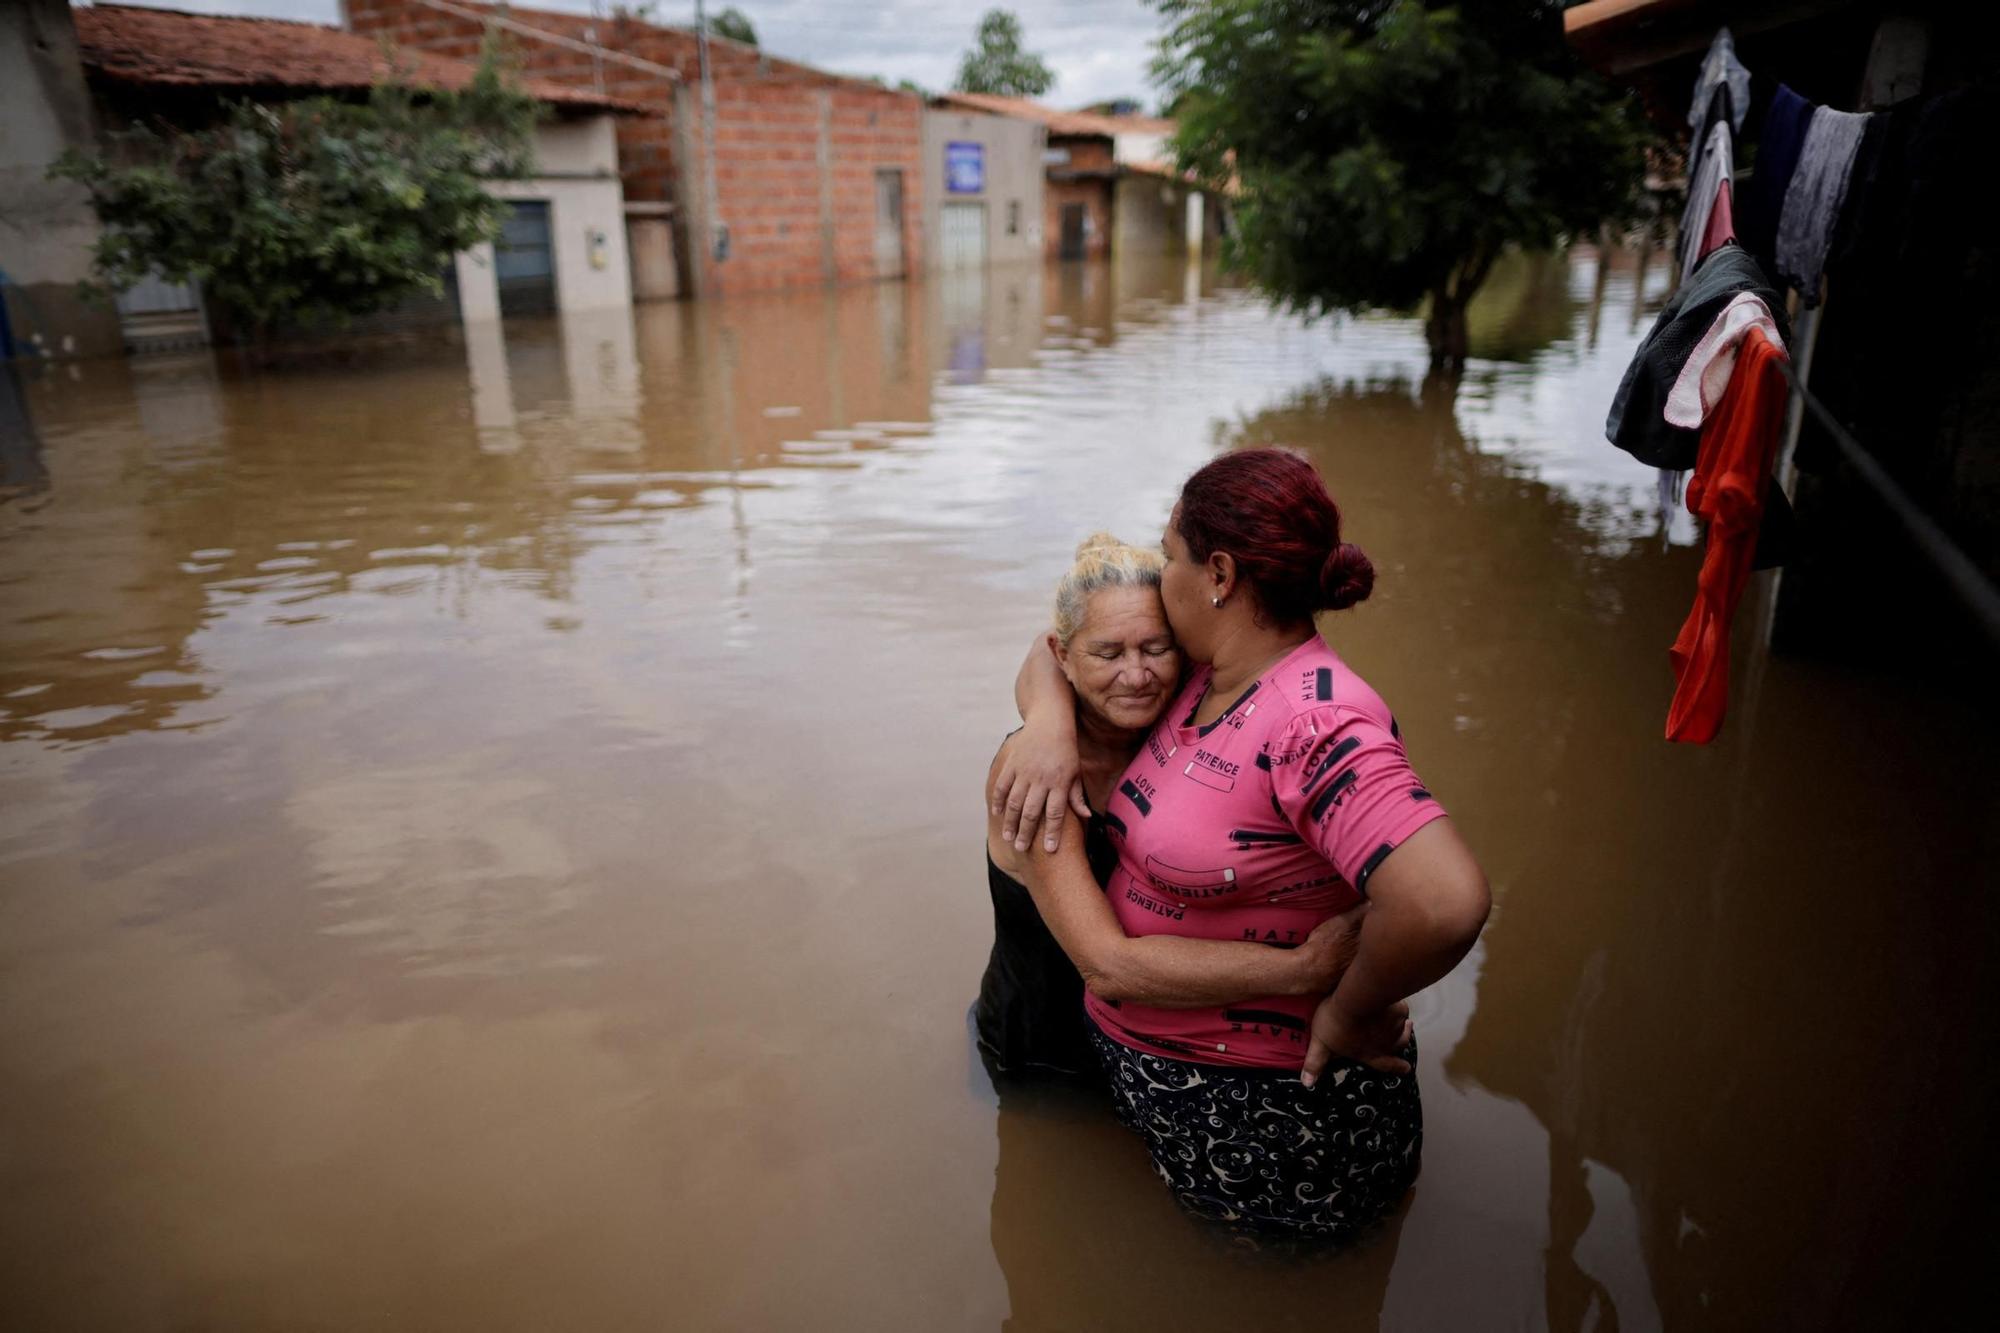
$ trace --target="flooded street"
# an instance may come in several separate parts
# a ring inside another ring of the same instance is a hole
[[[1695,533],[1661,530],[1650,474],[1601,439],[1605,406],[1666,285],[1665,263],[1585,252],[1504,266],[1472,313],[1474,364],[1456,400],[1424,388],[1421,327],[1390,316],[1307,325],[1193,269],[1075,266],[533,321],[255,375],[209,353],[51,368],[20,385],[35,442],[8,440],[0,546],[0,1326],[25,1329],[1721,1329],[1946,1327],[1990,1257],[1995,801],[1993,710],[1957,689],[1758,650],[1768,578],[1745,599],[1727,729],[1705,750],[1663,743],[1670,643],[1695,592]],[[1098,527],[1150,543],[1185,475],[1221,448],[1267,441],[1308,449],[1381,574],[1372,600],[1326,625],[1330,640],[1394,705],[1414,761],[1485,863],[1496,907],[1478,951],[1418,1001],[1426,1166],[1409,1205],[1371,1244],[1309,1264],[1230,1252],[1185,1221],[1104,1107],[990,1087],[965,1028],[992,929],[981,860],[982,776],[1012,717],[1010,680],[1076,540]]]

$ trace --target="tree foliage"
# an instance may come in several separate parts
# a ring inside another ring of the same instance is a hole
[[[1217,189],[1235,181],[1233,256],[1267,291],[1305,311],[1430,305],[1427,328],[1434,366],[1455,367],[1465,358],[1464,307],[1506,247],[1544,248],[1635,212],[1649,133],[1631,97],[1614,92],[1575,59],[1564,40],[1559,0],[1161,0],[1168,24],[1153,71],[1180,123],[1175,142],[1183,163]]]
[[[976,32],[974,47],[963,55],[955,86],[957,91],[1023,97],[1039,97],[1055,85],[1055,75],[1038,55],[1023,50],[1023,32],[1018,18],[1008,10],[995,8],[983,15]]]
[[[416,89],[398,77],[378,84],[362,102],[320,96],[273,104],[245,101],[225,104],[216,123],[200,128],[129,127],[101,154],[66,153],[50,172],[86,187],[104,229],[94,254],[96,282],[115,292],[155,274],[172,282],[199,281],[207,298],[260,337],[275,325],[345,319],[389,307],[418,291],[441,292],[443,269],[455,253],[496,238],[507,206],[484,188],[487,180],[525,176],[530,171],[537,104],[520,91],[490,45],[473,82],[462,91]]]
[[[706,20],[708,29],[712,35],[732,40],[753,47],[758,46],[758,39],[752,23],[742,11],[731,5]]]

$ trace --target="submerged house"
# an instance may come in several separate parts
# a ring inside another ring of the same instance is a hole
[[[269,19],[212,16],[117,5],[99,5],[73,11],[79,58],[99,132],[139,121],[200,124],[226,99],[280,100],[326,93],[360,95],[395,71],[417,87],[463,88],[476,74],[468,62],[421,52],[386,52],[380,41],[325,26]],[[551,113],[535,130],[535,176],[491,183],[491,190],[512,204],[501,239],[457,256],[437,300],[419,299],[361,323],[362,329],[626,305],[632,300],[614,125],[618,118],[643,116],[646,108],[604,95],[528,78],[523,87]],[[119,314],[128,347],[206,341],[208,323],[199,292],[190,285],[152,282],[120,295]]]
[[[1134,114],[1111,115],[1090,111],[1062,111],[1027,99],[984,94],[946,93],[933,100],[937,108],[992,114],[1043,126],[1047,137],[1044,253],[1051,260],[1092,259],[1112,255],[1186,254],[1210,247],[1221,234],[1224,218],[1220,200],[1187,180],[1171,163],[1167,142],[1176,127],[1173,121]]]
[[[452,57],[471,57],[491,27],[505,34],[525,73],[546,83],[613,96],[654,113],[619,122],[618,153],[633,247],[641,273],[671,276],[642,281],[639,297],[696,296],[904,277],[924,269],[929,246],[921,206],[927,172],[921,98],[872,81],[834,74],[719,37],[707,40],[713,114],[704,109],[700,39],[693,30],[648,22],[625,10],[607,18],[467,0],[342,0],[343,20],[354,33]]]
[[[1043,258],[1046,128],[1035,122],[981,111],[935,99],[922,115],[924,132],[923,219],[930,241],[928,267],[935,271],[967,272],[996,263],[1039,261]]]

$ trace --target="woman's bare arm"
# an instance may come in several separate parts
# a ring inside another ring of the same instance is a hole
[[[1081,779],[1075,723],[1075,695],[1055,656],[1046,633],[1032,643],[1015,682],[1015,699],[1025,725],[1014,743],[1003,752],[1003,765],[996,770],[990,789],[990,813],[1002,816],[1002,837],[1018,851],[1025,851],[1033,840],[1037,823],[1042,823],[1044,849],[1054,851],[1060,844],[1066,807],[1086,819],[1090,812]]]
[[[1323,923],[1295,950],[1249,942],[1205,940],[1163,935],[1127,937],[1089,869],[1079,837],[1054,851],[1041,846],[1019,854],[1005,838],[999,816],[989,813],[988,846],[997,864],[1026,883],[1041,915],[1092,993],[1104,999],[1132,1001],[1167,1008],[1194,1008],[1268,995],[1318,995],[1332,989],[1352,954],[1366,907]]]
[[[1316,1010],[1302,1078],[1310,1086],[1333,1053],[1391,1072],[1408,1072],[1408,1065],[1395,1053],[1408,1039],[1400,1002],[1446,975],[1471,949],[1490,912],[1490,892],[1485,876],[1449,819],[1434,819],[1400,844],[1367,881],[1370,909],[1361,930],[1357,955],[1338,985]]]

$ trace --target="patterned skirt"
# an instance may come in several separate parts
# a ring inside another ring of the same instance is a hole
[[[1342,1244],[1392,1210],[1407,1192],[1419,1169],[1422,1137],[1421,1105],[1415,1076],[1385,1075],[1357,1062],[1333,1059],[1314,1088],[1305,1088],[1294,1071],[1191,1063],[1141,1052],[1109,1038],[1092,1024],[1091,1037],[1110,1083],[1118,1117],[1146,1141],[1155,1168],[1184,1209],[1242,1239]],[[1415,1042],[1400,1054],[1415,1067]]]

